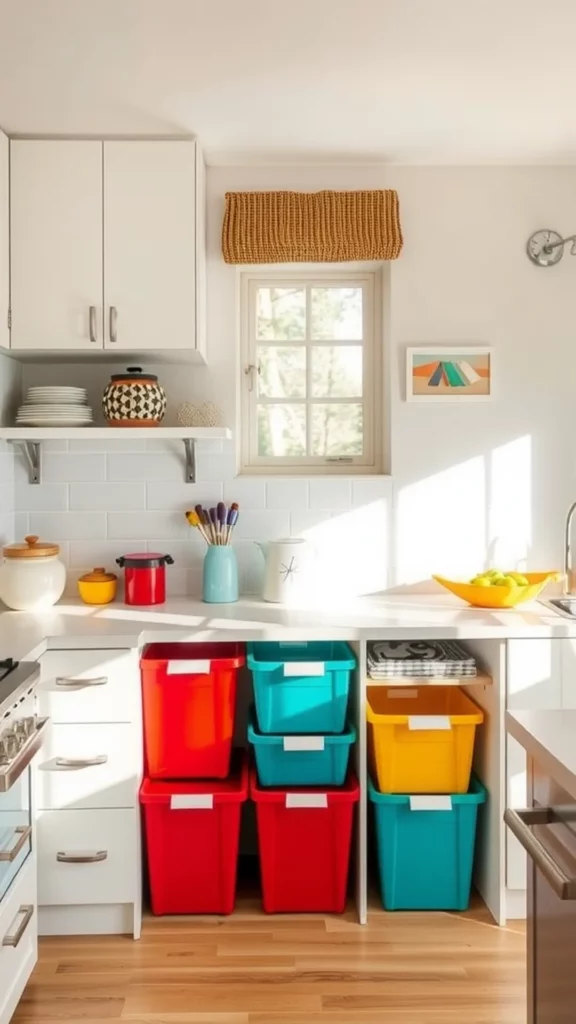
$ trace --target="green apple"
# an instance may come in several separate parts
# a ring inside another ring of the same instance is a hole
[[[487,575],[481,574],[471,579],[470,582],[473,585],[478,586],[489,587],[491,584],[491,580]]]
[[[530,585],[529,581],[526,576],[520,573],[515,572],[511,572],[507,574],[509,578],[513,579],[517,585],[522,586],[528,586]]]
[[[500,586],[505,586],[512,589],[518,587],[518,584],[511,574],[508,574],[503,576],[500,582]]]

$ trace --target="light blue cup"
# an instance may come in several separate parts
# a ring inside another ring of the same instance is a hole
[[[236,556],[232,547],[212,545],[206,551],[203,567],[203,601],[207,603],[230,603],[238,600],[238,570]]]

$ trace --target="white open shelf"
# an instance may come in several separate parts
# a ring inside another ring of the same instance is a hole
[[[229,428],[217,427],[69,427],[0,427],[0,440],[4,440],[16,445],[22,450],[28,464],[30,484],[39,484],[41,480],[41,441],[64,438],[70,440],[83,439],[129,439],[139,440],[145,438],[157,440],[175,439],[183,441],[185,457],[185,482],[194,483],[196,478],[195,459],[195,442],[202,440],[224,440],[232,438],[232,434]]]
[[[4,440],[39,441],[58,438],[75,439],[123,439],[130,438],[135,440],[146,438],[162,440],[167,439],[185,439],[200,440],[219,439],[224,440],[233,437],[230,428],[218,427],[105,427],[68,427],[61,427],[0,427],[0,439]]]

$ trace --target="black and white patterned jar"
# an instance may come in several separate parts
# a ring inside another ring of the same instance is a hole
[[[104,416],[110,426],[142,427],[159,425],[165,414],[167,403],[166,393],[158,381],[157,376],[146,373],[139,367],[129,367],[125,373],[113,375],[103,394],[102,403]]]

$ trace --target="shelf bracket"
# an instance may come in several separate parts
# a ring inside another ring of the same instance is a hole
[[[196,468],[195,445],[195,439],[189,438],[184,438],[183,441],[185,452],[186,461],[185,468],[185,483],[196,483]]]
[[[41,444],[39,441],[19,440],[14,440],[10,439],[9,442],[23,452],[28,466],[29,480],[29,484],[40,484],[41,480]]]

